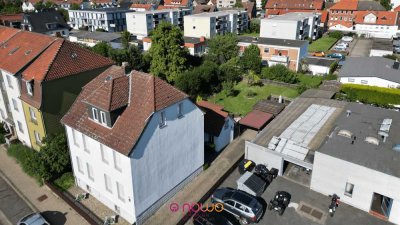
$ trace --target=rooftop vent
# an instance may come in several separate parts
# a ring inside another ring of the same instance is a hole
[[[339,131],[338,134],[340,136],[342,136],[348,138],[352,138],[353,135],[350,131],[343,129]]]
[[[108,75],[105,79],[106,83],[107,82],[112,80],[112,76],[110,75]]]
[[[73,52],[71,55],[71,59],[72,58],[74,59],[78,57],[77,53]]]
[[[18,46],[14,48],[7,54],[11,55],[15,53],[20,47]]]
[[[385,119],[384,119],[382,123],[378,132],[378,136],[379,134],[382,138],[384,143],[389,135],[390,128],[392,123],[392,119],[387,118]]]
[[[370,144],[377,145],[378,147],[379,143],[379,140],[377,138],[373,137],[367,137],[366,136],[365,141]]]
[[[29,55],[32,51],[33,50],[27,50],[26,52],[25,50],[25,55]]]

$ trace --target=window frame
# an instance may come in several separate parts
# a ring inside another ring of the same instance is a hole
[[[101,143],[100,146],[102,160],[104,163],[109,164],[108,158],[107,157],[107,152],[105,150],[103,145]]]
[[[33,96],[33,90],[32,83],[29,81],[27,81],[25,82],[28,95]]]
[[[19,132],[22,132],[20,133],[24,134],[24,131],[22,127],[22,123],[19,121],[17,121],[18,128]]]
[[[82,174],[84,174],[84,172],[82,167],[83,167],[81,159],[77,156],[76,155],[77,167],[78,171]]]
[[[9,88],[13,89],[12,81],[10,76],[8,75],[6,75],[7,84]]]
[[[178,104],[178,110],[177,108],[178,111],[178,115],[177,113],[178,118],[182,118],[183,116],[183,103],[182,102]]]
[[[166,113],[165,111],[161,111],[159,115],[159,127],[162,128],[166,126],[167,125],[166,120]]]
[[[352,197],[352,196],[354,192],[354,186],[356,185],[352,184],[354,183],[346,182],[344,193],[344,195],[349,196],[347,197]],[[349,186],[349,191],[348,189]]]
[[[124,186],[122,184],[117,181],[116,183],[117,189],[117,193],[118,199],[122,201],[123,202],[125,202],[125,197]]]
[[[110,192],[108,193],[113,193],[112,190],[112,182],[111,177],[106,174],[104,174],[105,187],[106,191]],[[108,179],[109,183],[107,181]]]
[[[91,111],[92,111],[92,117],[94,121],[99,122],[98,113],[98,112],[97,108],[95,108],[93,107]]]
[[[107,125],[107,121],[106,114],[104,111],[100,111],[100,123],[104,125]]]
[[[86,163],[87,174],[89,179],[92,181],[94,181],[93,167],[88,163]]]
[[[37,144],[41,144],[42,142],[39,132],[38,133],[35,129],[34,132],[34,134],[35,140]]]
[[[34,109],[31,107],[29,107],[29,111],[30,115],[32,121],[37,121],[37,119]]]
[[[18,105],[17,106],[17,102],[13,97],[12,99],[13,109],[18,112],[19,112]]]

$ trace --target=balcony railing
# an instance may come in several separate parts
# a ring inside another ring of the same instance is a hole
[[[289,59],[289,57],[287,56],[274,55],[271,57],[271,61],[284,63],[288,63]]]

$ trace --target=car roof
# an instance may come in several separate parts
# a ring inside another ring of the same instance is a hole
[[[230,221],[221,214],[214,211],[212,212],[206,212],[206,213],[199,211],[193,218],[193,220],[196,221],[200,222],[201,224],[208,225],[231,225]]]
[[[249,206],[254,199],[250,196],[240,191],[236,191],[232,196],[232,200],[233,199],[242,203]]]
[[[34,213],[32,214],[31,214],[27,216],[22,220],[20,221],[28,225],[42,225],[46,222],[42,216],[38,213]]]

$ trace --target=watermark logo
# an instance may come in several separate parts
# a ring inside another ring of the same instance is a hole
[[[224,209],[224,205],[221,203],[210,203],[212,204],[207,203],[203,205],[202,203],[186,203],[182,204],[182,206],[179,204],[174,202],[170,204],[169,209],[170,207],[171,212],[178,212],[181,208],[181,210],[183,213],[188,212],[186,213],[191,213],[204,212],[202,213],[209,212],[214,212],[212,211],[218,212],[222,212]]]

